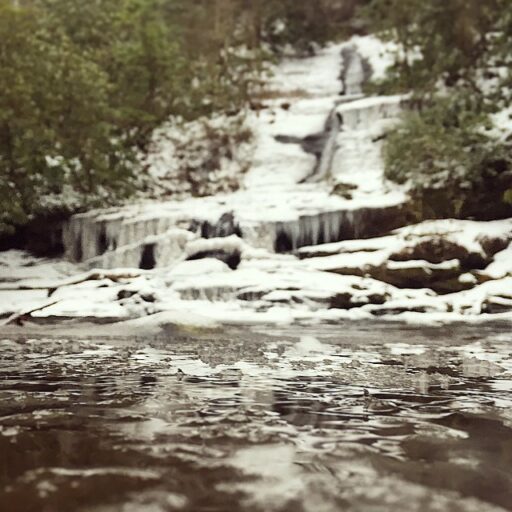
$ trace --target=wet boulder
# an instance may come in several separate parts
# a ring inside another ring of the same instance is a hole
[[[228,265],[229,269],[236,270],[242,261],[242,256],[243,252],[246,247],[243,240],[235,234],[230,236],[195,240],[188,243],[185,249],[186,257],[186,261],[191,261],[205,259],[216,259]]]
[[[226,264],[232,270],[236,270],[240,264],[242,259],[240,252],[236,250],[232,251],[220,250],[215,250],[213,251],[204,251],[196,253],[188,257],[186,261],[191,261],[211,258],[216,259]]]
[[[226,237],[234,235],[241,237],[241,229],[233,213],[234,212],[226,212],[221,216],[217,222],[201,221],[193,220],[190,225],[190,230],[199,233],[202,238],[208,239]]]
[[[117,294],[117,301],[125,301],[129,299],[142,300],[143,302],[152,303],[156,302],[157,299],[154,293],[127,289],[121,289]]]
[[[484,268],[489,261],[488,257],[480,251],[473,250],[463,245],[454,242],[441,235],[435,235],[428,237],[424,237],[407,245],[389,256],[391,261],[402,262],[413,260],[423,260],[432,264],[440,264],[447,261],[454,260],[458,260],[464,268],[478,269]]]
[[[378,250],[370,252],[361,251],[330,256],[312,258],[304,262],[313,269],[349,276],[368,277],[401,288],[428,288],[438,291],[444,291],[447,285],[442,284],[451,281],[457,282],[459,276],[463,272],[459,260],[455,259],[438,263],[431,263],[425,260],[409,260],[397,261],[389,259],[389,252],[385,250]],[[451,291],[459,291],[467,288],[466,283],[449,287]]]
[[[493,257],[497,254],[507,249],[512,239],[512,234],[500,236],[484,236],[479,239],[480,244],[488,257]]]
[[[482,312],[489,314],[495,314],[508,313],[512,312],[512,297],[496,296],[486,299],[482,305]]]
[[[383,305],[391,296],[387,293],[371,293],[367,295],[355,294],[348,292],[342,292],[332,296],[330,302],[330,308],[335,309],[342,309],[346,310],[358,308],[369,305]]]
[[[431,263],[425,260],[419,260],[397,261],[390,260],[381,266],[370,270],[370,275],[374,278],[401,288],[430,288],[437,291],[437,283],[442,283],[453,280],[456,280],[461,273],[461,268],[459,260],[453,259],[454,260],[443,261],[439,263]]]

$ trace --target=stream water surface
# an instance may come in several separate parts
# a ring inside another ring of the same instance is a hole
[[[0,510],[7,512],[79,512],[250,511],[476,511],[512,510],[512,334],[505,328],[462,327],[423,329],[348,324],[335,329],[273,330],[236,329],[209,333],[173,334],[152,338],[131,338],[14,334],[0,335]]]

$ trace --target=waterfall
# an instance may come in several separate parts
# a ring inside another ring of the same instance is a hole
[[[178,228],[172,228],[163,234],[152,236],[147,236],[135,243],[120,247],[112,251],[108,251],[91,259],[85,260],[85,264],[90,268],[140,268],[146,270],[165,267],[184,258],[186,245],[197,237],[190,231]]]
[[[74,262],[84,262],[87,267],[114,268],[138,268],[149,269],[167,266],[180,259],[186,257],[185,247],[188,242],[199,237],[207,239],[225,237],[233,235],[242,236],[242,231],[232,212],[224,212],[216,222],[192,218],[184,212],[171,214],[167,213],[156,216],[140,215],[123,212],[104,213],[98,212],[91,213],[73,216],[64,228],[63,238],[67,259]]]
[[[320,213],[316,215],[302,216],[295,221],[276,223],[275,251],[279,253],[295,251],[302,247],[334,242],[345,240],[378,236],[402,226],[406,223],[407,211],[403,204],[380,208],[360,208],[352,210],[344,210]]]
[[[396,95],[394,96],[361,98],[350,102],[344,102],[337,107],[336,111],[343,121],[343,127],[344,131],[370,130],[375,123],[380,123],[383,121],[396,119],[401,114],[406,98],[402,95]]]
[[[281,253],[295,251],[301,247],[382,234],[405,223],[403,203],[400,197],[377,202],[369,187],[382,182],[382,164],[378,139],[400,112],[403,97],[361,98],[362,85],[368,74],[365,62],[351,46],[343,50],[344,69],[341,76],[344,84],[344,96],[337,97],[334,88],[328,97],[300,99],[299,121],[313,108],[314,128],[310,135],[297,137],[288,121],[282,125],[284,134],[269,133],[278,143],[299,144],[306,153],[315,155],[317,162],[314,167],[308,158],[304,172],[312,171],[305,184],[285,181],[286,189],[272,182],[245,189],[220,197],[188,200],[91,212],[73,216],[64,228],[63,239],[67,259],[92,267],[112,268],[123,267],[150,269],[164,267],[187,257],[203,257],[208,251],[199,252],[195,255],[187,254],[187,244],[193,239],[218,239],[235,235],[251,246]],[[268,201],[269,209],[280,212],[281,205],[288,221],[283,221],[277,216],[260,214],[255,195],[268,193],[277,199],[275,203]],[[357,196],[357,201],[349,194],[336,196],[328,186],[334,182],[341,183]],[[295,198],[289,209],[285,203],[288,197]],[[267,170],[261,163],[254,168],[263,170],[263,179]],[[314,190],[314,204],[310,204],[310,192]],[[280,173],[288,170],[278,161]],[[377,192],[379,199],[384,195],[382,186]],[[275,163],[271,157],[269,168]]]
[[[330,114],[326,124],[325,132],[327,133],[326,141],[317,165],[313,173],[306,181],[308,182],[315,183],[325,179],[329,176],[331,169],[336,147],[337,138],[342,126],[342,119],[335,108]]]
[[[104,213],[93,212],[85,214],[76,215],[71,218],[64,228],[63,239],[67,259],[74,262],[80,262],[94,259],[109,252],[116,252],[118,248],[128,247],[141,243],[146,237],[164,234],[171,228],[176,226],[179,220],[176,216],[165,215],[156,217],[138,217],[130,218],[127,213]]]
[[[236,287],[222,286],[213,286],[209,287],[197,288],[194,287],[177,289],[178,294],[182,300],[194,301],[198,300],[214,302],[229,302],[237,299],[238,290]]]
[[[349,47],[342,50],[342,55],[344,64],[341,78],[344,86],[344,94],[348,95],[363,94],[363,85],[369,76],[361,57],[353,47]]]

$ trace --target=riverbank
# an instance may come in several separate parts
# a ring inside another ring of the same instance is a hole
[[[388,59],[385,46],[372,36],[355,38],[347,43],[328,46],[313,57],[284,59],[276,68],[257,109],[247,118],[255,136],[251,165],[246,172],[236,171],[240,190],[202,198],[154,199],[115,209],[97,210],[73,217],[64,229],[65,258],[50,261],[14,251],[0,253],[0,315],[4,324],[29,319],[39,322],[62,322],[94,319],[96,324],[139,319],[150,327],[159,315],[170,315],[178,322],[208,322],[227,325],[340,323],[348,320],[432,323],[512,321],[512,220],[480,222],[445,219],[433,221],[419,219],[406,188],[386,181],[380,152],[382,140],[399,119],[408,99],[404,96],[363,97],[362,86],[368,78],[384,75]],[[155,146],[151,160],[158,166],[158,179],[172,178],[173,169],[169,146]]]

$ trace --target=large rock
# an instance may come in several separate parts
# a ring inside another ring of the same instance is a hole
[[[400,250],[391,254],[389,259],[398,262],[404,262],[412,260],[423,260],[432,264],[440,264],[446,261],[454,260],[458,260],[462,267],[470,269],[483,269],[490,260],[486,253],[481,251],[475,251],[468,247],[451,241],[440,235],[432,235],[432,236],[419,239],[404,247]]]
[[[374,278],[401,288],[429,288],[441,292],[446,288],[442,284],[452,280],[456,281],[461,272],[460,260],[454,259],[438,263],[431,263],[424,260],[394,261],[390,260],[383,265],[374,269],[370,274]]]
[[[308,262],[313,268],[342,275],[352,276],[369,277],[400,288],[428,288],[441,293],[446,293],[468,289],[468,283],[459,283],[458,278],[462,272],[460,262],[456,259],[438,263],[432,263],[422,260],[395,261],[387,259],[387,255],[381,251],[372,253],[359,253],[311,259]]]
[[[305,266],[319,270],[344,275],[366,276],[402,288],[429,288],[441,294],[451,293],[467,290],[490,279],[488,275],[480,271],[488,266],[495,256],[499,261],[488,270],[501,277],[507,273],[506,269],[512,267],[506,263],[509,254],[506,248],[512,236],[511,222],[482,223],[446,220],[445,221],[427,222],[398,230],[388,236],[366,240],[348,241],[303,248],[298,252]]]

